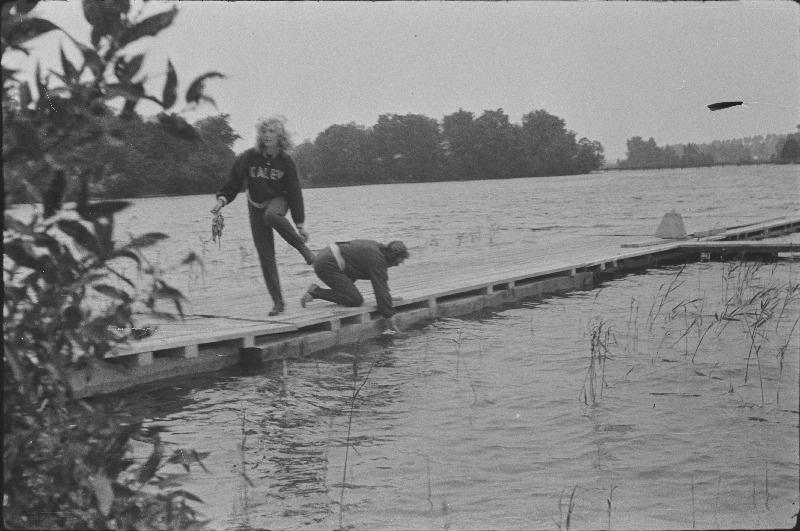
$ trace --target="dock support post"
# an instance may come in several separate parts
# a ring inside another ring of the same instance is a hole
[[[433,298],[429,298],[427,302],[428,302],[429,315],[432,317],[436,317],[438,312],[437,305],[437,301],[435,297]]]
[[[199,350],[198,345],[187,345],[183,350],[181,357],[188,358],[195,358],[199,356]]]
[[[154,362],[154,356],[153,352],[145,352],[139,353],[134,355],[135,365],[140,366],[152,365]]]

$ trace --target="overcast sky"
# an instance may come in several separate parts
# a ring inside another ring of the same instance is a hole
[[[244,2],[178,2],[179,13],[174,25],[146,43],[149,55],[145,64],[155,93],[160,94],[167,57],[176,65],[182,92],[194,77],[208,71],[220,71],[228,77],[208,83],[207,92],[216,100],[218,107],[204,106],[202,114],[230,113],[232,126],[243,138],[235,147],[237,152],[254,143],[254,120],[264,114],[284,114],[297,142],[314,138],[332,124],[374,125],[381,114],[422,114],[437,120],[462,108],[478,116],[485,110],[502,109],[518,124],[523,114],[541,108],[562,118],[577,135],[602,142],[609,162],[625,156],[628,137],[654,137],[659,145],[739,138],[761,134],[794,132],[800,120],[800,10],[794,1],[734,2]],[[35,10],[87,43],[89,32],[78,0],[42,2]],[[53,59],[46,63],[56,68],[58,43],[75,52],[65,37],[40,38],[40,51]],[[749,105],[711,113],[706,105],[725,100],[743,100]],[[162,11],[167,5],[153,0],[145,7],[146,12]]]

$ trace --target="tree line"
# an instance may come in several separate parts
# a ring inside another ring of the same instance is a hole
[[[379,116],[377,123],[368,127],[353,123],[329,126],[312,141],[305,141],[293,152],[305,187],[322,187],[397,182],[413,182],[452,181],[582,174],[600,168],[604,161],[602,144],[584,138],[576,139],[576,133],[567,129],[564,120],[543,110],[532,111],[523,116],[520,124],[513,123],[502,109],[484,111],[479,117],[465,109],[446,116],[441,121],[419,114],[386,114]]]
[[[800,125],[797,132],[784,135],[772,134],[728,140],[716,140],[709,143],[694,143],[659,146],[652,137],[646,141],[640,136],[633,137],[628,140],[626,158],[618,161],[618,167],[626,169],[692,167],[733,164],[800,163]]]
[[[62,153],[60,158],[65,162],[78,161],[90,155],[94,164],[80,166],[86,185],[93,196],[107,198],[126,198],[207,194],[215,192],[229,172],[235,158],[233,144],[239,137],[229,125],[229,115],[221,114],[204,118],[184,127],[182,136],[177,136],[165,130],[158,117],[144,118],[137,114],[116,121],[103,142],[92,144],[89,151],[81,146],[71,146],[72,154]],[[17,166],[13,162],[5,166],[4,187],[7,203],[22,203],[28,199],[29,190],[25,182],[30,181],[41,187],[46,174],[33,175],[23,166]],[[81,180],[68,180],[64,195],[65,200],[74,202],[80,193]],[[33,134],[44,137],[48,123],[33,124]]]
[[[582,174],[597,169],[604,163],[602,144],[583,138],[576,140],[576,133],[567,129],[564,120],[543,110],[534,111],[523,116],[521,125],[512,123],[502,109],[484,111],[479,117],[463,109],[444,117],[441,122],[423,115],[382,114],[375,125],[367,127],[353,123],[328,127],[312,141],[307,140],[293,150],[304,187],[330,187],[381,183],[487,179]],[[111,139],[100,147],[94,146],[92,156],[100,170],[88,176],[90,190],[99,197],[124,198],[214,193],[227,176],[235,158],[233,144],[239,137],[231,127],[229,114],[220,114],[199,120],[192,125],[200,142],[190,142],[164,131],[158,120],[131,116],[117,123]],[[6,194],[12,201],[25,191],[18,173],[11,169],[5,183]],[[73,198],[79,191],[72,186],[66,193]],[[114,135],[126,141],[115,141]]]

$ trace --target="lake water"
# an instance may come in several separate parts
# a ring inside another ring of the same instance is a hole
[[[466,529],[558,529],[603,529],[687,529],[791,527],[799,506],[798,410],[800,371],[800,296],[797,261],[770,264],[700,263],[658,269],[609,281],[591,291],[506,306],[454,319],[440,319],[396,336],[273,366],[258,374],[230,372],[172,382],[169,387],[126,394],[124,401],[154,424],[166,426],[165,443],[209,453],[204,471],[194,466],[189,475],[178,465],[164,469],[206,502],[201,508],[215,529]],[[800,212],[800,177],[796,166],[758,166],[635,172],[610,172],[573,177],[305,190],[311,248],[349,237],[405,240],[413,256],[402,268],[427,261],[452,268],[461,253],[512,246],[535,246],[590,235],[614,245],[651,236],[665,212],[676,209],[691,232],[764,220]],[[205,268],[170,275],[191,297],[249,282],[264,287],[248,228],[243,196],[227,207],[222,246],[210,242],[210,197],[140,199],[118,219],[118,231],[137,234],[157,229],[172,235],[171,243],[154,248],[150,258],[165,269],[190,250],[204,257]],[[300,290],[310,281],[296,252],[279,239],[278,255],[285,292]]]

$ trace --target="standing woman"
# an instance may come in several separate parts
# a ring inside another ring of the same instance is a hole
[[[312,265],[314,261],[314,254],[305,244],[308,240],[308,235],[303,226],[305,218],[303,197],[294,160],[286,151],[291,147],[291,141],[285,127],[285,119],[277,116],[260,118],[256,125],[256,146],[247,150],[237,157],[227,181],[216,194],[217,202],[211,213],[217,213],[235,198],[246,181],[249,216],[252,235],[258,253],[265,282],[274,304],[269,316],[275,316],[285,310],[275,257],[273,229],[303,256],[307,264]],[[285,217],[289,209],[297,231]]]

